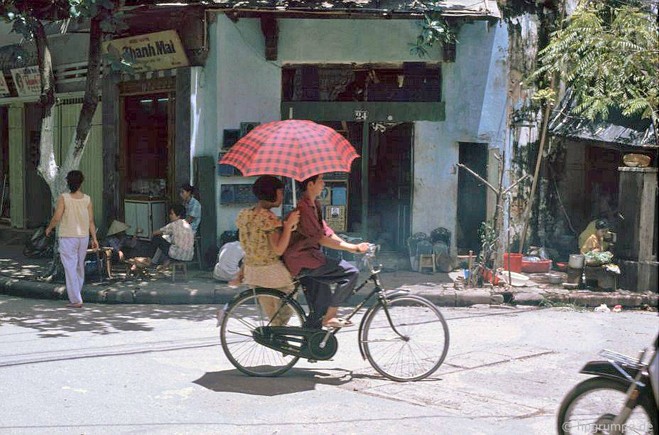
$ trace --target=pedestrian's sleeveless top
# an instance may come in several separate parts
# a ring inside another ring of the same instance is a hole
[[[73,198],[70,193],[63,193],[64,203],[64,212],[59,224],[58,237],[85,237],[89,236],[89,216],[88,207],[90,203],[90,197],[85,194],[82,198],[78,199]]]

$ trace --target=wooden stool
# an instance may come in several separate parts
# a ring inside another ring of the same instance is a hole
[[[194,254],[197,260],[197,263],[200,270],[204,269],[203,258],[202,260],[200,241],[201,237],[200,237],[199,233],[196,233],[194,237]]]
[[[436,272],[435,259],[435,254],[419,254],[419,272],[422,272],[424,268],[431,268],[433,273]]]
[[[172,281],[175,282],[176,280],[176,275],[178,269],[179,273],[183,273],[183,275],[186,281],[187,281],[187,262],[177,261],[171,261],[169,267],[171,267],[172,275]]]
[[[103,281],[105,275],[108,279],[112,279],[111,266],[112,255],[113,249],[110,247],[100,247],[96,249],[87,249],[86,254],[96,254],[98,272],[99,274],[99,282]],[[105,271],[103,270],[105,267]]]

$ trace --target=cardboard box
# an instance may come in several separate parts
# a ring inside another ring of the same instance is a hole
[[[346,210],[346,206],[334,206],[330,205],[324,207],[324,218],[327,224],[336,232],[341,232],[346,231],[347,225]]]

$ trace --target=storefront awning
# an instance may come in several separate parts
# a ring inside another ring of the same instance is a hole
[[[656,142],[654,128],[650,119],[642,119],[638,117],[624,117],[619,110],[610,109],[608,119],[591,121],[581,117],[570,114],[570,109],[575,105],[568,90],[558,106],[554,108],[548,128],[551,134],[558,136],[615,144],[647,148],[659,148]]]
[[[207,5],[229,9],[240,10],[287,12],[329,12],[357,14],[361,13],[402,14],[420,14],[430,9],[424,3],[416,0],[405,0],[401,1],[387,0],[329,0],[317,2],[313,1],[289,1],[284,7],[278,3],[260,0],[210,0]],[[440,12],[443,16],[482,18],[501,18],[496,0],[447,0],[433,3],[432,11]],[[126,5],[133,6],[149,4],[167,5],[198,4],[198,0],[158,0],[154,1],[127,1]]]

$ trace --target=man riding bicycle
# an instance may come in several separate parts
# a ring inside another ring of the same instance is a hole
[[[292,234],[290,242],[282,257],[285,264],[293,276],[302,273],[301,281],[306,290],[308,302],[314,309],[314,315],[306,326],[316,328],[321,326],[330,327],[341,327],[352,326],[351,322],[337,317],[338,306],[348,298],[355,287],[359,273],[358,269],[346,261],[327,258],[321,250],[321,246],[356,253],[367,253],[369,243],[351,244],[337,236],[322,218],[320,203],[317,199],[326,185],[321,174],[309,178],[299,183],[302,195],[297,208],[300,212],[300,219],[296,231]],[[332,290],[332,284],[336,284],[336,288]]]

